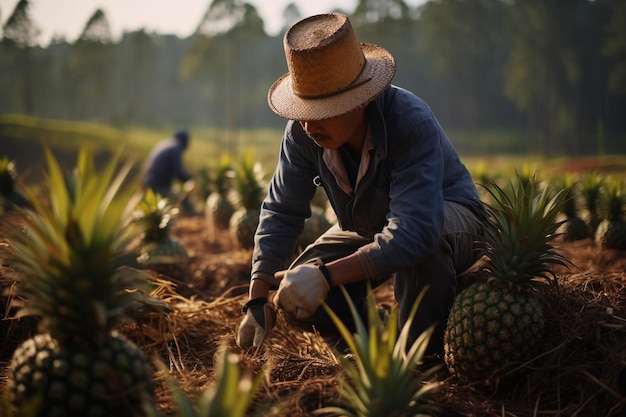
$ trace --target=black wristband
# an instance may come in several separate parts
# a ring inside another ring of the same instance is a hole
[[[330,274],[327,268],[322,260],[318,258],[317,258],[313,260],[313,263],[319,268],[327,282],[330,288],[332,288],[333,284],[331,279]]]
[[[244,305],[242,310],[244,314],[247,313],[248,309],[255,306],[259,305],[263,305],[267,303],[267,297],[259,297],[248,301],[245,305]]]

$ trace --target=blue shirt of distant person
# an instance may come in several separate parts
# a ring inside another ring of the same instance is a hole
[[[191,177],[184,168],[182,160],[184,152],[188,146],[190,135],[186,130],[179,130],[174,134],[173,138],[158,143],[151,151],[148,156],[144,165],[144,186],[150,189],[164,197],[172,195],[172,185],[177,180],[183,182],[188,181]]]

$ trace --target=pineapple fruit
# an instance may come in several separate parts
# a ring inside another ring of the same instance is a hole
[[[305,220],[303,231],[298,238],[297,243],[297,248],[304,250],[308,245],[312,243],[322,234],[332,226],[326,215],[325,209],[316,205],[311,205],[311,216]]]
[[[149,365],[142,350],[122,335],[117,329],[128,309],[142,305],[147,296],[136,288],[147,280],[145,272],[129,267],[137,256],[128,250],[131,238],[126,220],[130,220],[129,201],[134,190],[124,184],[130,165],[116,173],[118,157],[112,159],[101,172],[97,172],[91,154],[84,148],[79,152],[76,170],[66,178],[50,150],[45,148],[48,169],[45,182],[47,194],[45,199],[35,198],[34,191],[26,189],[34,208],[24,209],[23,228],[2,224],[9,264],[17,270],[17,290],[19,298],[24,300],[21,314],[40,317],[40,333],[22,343],[15,351],[9,365],[8,386],[12,411],[17,416],[140,416],[154,408],[154,386]]]
[[[485,282],[481,281],[474,283],[459,293],[451,310],[444,335],[444,359],[451,373],[466,382],[481,382],[488,385],[501,378],[515,366],[532,359],[539,350],[544,327],[544,318],[539,302],[532,289],[543,283],[553,283],[556,278],[551,268],[555,265],[569,265],[568,261],[551,242],[557,235],[556,231],[564,221],[556,221],[567,196],[563,191],[555,192],[549,186],[542,191],[535,177],[523,178],[518,177],[516,182],[509,180],[510,187],[504,189],[494,183],[488,188],[493,202],[486,205],[491,217],[485,226],[484,246],[487,258],[483,266],[489,277]]]
[[[219,231],[228,230],[230,219],[234,211],[234,207],[229,198],[234,174],[231,159],[228,155],[223,155],[220,159],[214,171],[214,176],[212,179],[212,190],[206,199],[205,210],[205,216],[209,229],[209,238],[211,242],[215,242]]]
[[[604,219],[598,226],[595,238],[603,248],[621,250],[626,250],[626,220],[625,216],[626,210],[626,192],[624,188],[624,184],[620,179],[614,178],[607,178],[600,200],[602,209],[604,213]]]
[[[296,251],[303,251],[307,246],[315,241],[318,237],[329,229],[332,225],[328,211],[330,211],[331,217],[335,215],[331,205],[330,205],[324,188],[320,186],[317,188],[315,193],[311,202],[311,216],[305,220],[303,230],[298,238],[297,242]]]
[[[241,249],[251,249],[254,245],[254,235],[258,226],[261,204],[266,192],[264,173],[261,164],[255,161],[251,152],[247,152],[236,167],[235,176],[235,189],[237,197],[237,208],[231,217],[229,224],[229,229],[234,243]]]
[[[148,188],[144,192],[143,197],[133,214],[136,223],[141,225],[141,247],[138,262],[146,268],[173,279],[184,282],[188,281],[189,258],[186,250],[179,240],[170,235],[171,220],[178,214],[179,210],[171,199],[158,195]]]

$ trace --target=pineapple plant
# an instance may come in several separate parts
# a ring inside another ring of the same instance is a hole
[[[626,250],[626,220],[625,216],[626,210],[626,194],[623,183],[620,179],[612,177],[613,178],[607,178],[603,192],[600,199],[601,205],[604,215],[604,219],[599,225],[596,232],[595,239],[603,248],[621,250]]]
[[[236,166],[235,175],[236,206],[237,208],[231,217],[229,224],[229,229],[234,243],[241,249],[251,249],[254,245],[254,235],[258,226],[261,204],[266,192],[264,173],[261,164],[255,161],[251,152],[247,152]]]
[[[297,250],[302,250],[312,243],[322,234],[332,226],[327,209],[331,211],[334,217],[334,212],[331,205],[330,205],[325,191],[322,187],[318,187],[311,202],[311,215],[306,219],[301,233],[297,241]]]
[[[324,209],[315,205],[311,205],[311,216],[305,220],[303,231],[298,238],[297,244],[298,248],[303,249],[307,246],[312,243],[322,234],[332,226],[327,217]]]
[[[82,147],[78,155],[77,165],[71,176],[65,179],[59,164],[49,149],[44,148],[48,168],[45,182],[46,198],[38,199],[30,188],[25,189],[34,206],[23,210],[23,228],[1,224],[9,263],[17,270],[17,298],[23,300],[20,315],[32,315],[40,318],[40,332],[17,347],[8,367],[8,387],[12,413],[22,416],[142,416],[144,411],[154,407],[154,385],[149,364],[142,350],[121,334],[118,327],[124,319],[128,310],[142,305],[149,297],[137,288],[146,282],[146,272],[130,267],[137,256],[129,248],[132,237],[127,226],[130,219],[129,201],[135,187],[125,185],[125,179],[131,167],[129,163],[116,173],[118,157],[113,158],[101,172],[97,172],[90,152]]]
[[[133,214],[135,223],[139,225],[142,231],[138,261],[145,268],[179,281],[186,282],[188,278],[189,258],[186,249],[178,239],[171,235],[170,230],[172,220],[180,211],[172,200],[166,197],[162,197],[149,188],[145,190],[142,198]]]
[[[509,187],[504,189],[493,183],[489,188],[493,202],[486,205],[491,217],[484,227],[484,248],[487,258],[483,266],[489,278],[471,284],[457,295],[449,316],[444,334],[444,359],[451,374],[466,382],[481,382],[488,385],[502,378],[515,367],[532,359],[539,352],[544,326],[544,318],[539,301],[533,290],[539,286],[557,282],[552,267],[556,265],[568,266],[569,262],[552,243],[564,221],[557,221],[567,195],[561,190],[557,192],[549,185],[541,191],[536,177],[522,178],[517,177],[517,181],[509,180]]]
[[[242,375],[240,370],[239,357],[226,348],[217,353],[216,368],[216,379],[215,384],[199,394],[193,401],[185,394],[171,377],[167,377],[167,384],[173,395],[178,411],[175,415],[179,417],[205,417],[218,416],[241,417],[246,416],[256,394],[259,390],[264,378],[264,372],[259,372],[255,377],[249,373]],[[167,375],[168,369],[161,363],[161,370]]]
[[[441,365],[422,366],[425,352],[435,327],[431,327],[420,335],[412,345],[407,346],[411,323],[424,294],[420,294],[414,305],[407,321],[398,334],[398,307],[394,307],[385,321],[378,312],[374,296],[370,288],[366,299],[367,325],[363,321],[346,289],[342,285],[341,289],[348,302],[356,327],[354,336],[338,316],[326,304],[322,305],[333,321],[347,345],[351,355],[337,354],[337,358],[344,366],[345,374],[338,380],[341,399],[339,406],[322,408],[320,412],[343,416],[358,417],[428,416],[438,409],[424,400],[424,395],[438,388],[439,384],[430,379],[440,369]]]
[[[585,239],[590,237],[590,232],[587,223],[579,215],[578,200],[579,194],[578,194],[580,183],[574,180],[573,174],[566,174],[563,180],[563,188],[565,195],[565,199],[562,211],[566,218],[564,225],[564,231],[563,236],[565,241],[573,241]]]
[[[231,158],[225,154],[220,159],[214,171],[214,177],[212,181],[213,189],[206,199],[205,210],[205,218],[209,227],[209,236],[211,242],[216,242],[218,231],[228,230],[230,219],[234,211],[234,207],[230,200],[230,195],[233,177],[234,175]]]
[[[591,236],[595,236],[596,231],[599,225],[602,220],[598,212],[598,206],[599,200],[603,187],[604,180],[595,170],[591,170],[584,173],[581,183],[581,194],[584,205],[584,209],[586,213],[585,219]]]

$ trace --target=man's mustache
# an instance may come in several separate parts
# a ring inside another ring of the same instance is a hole
[[[316,140],[321,140],[321,141],[325,140],[330,139],[330,136],[320,133],[307,133],[308,136],[312,139],[318,141]]]

